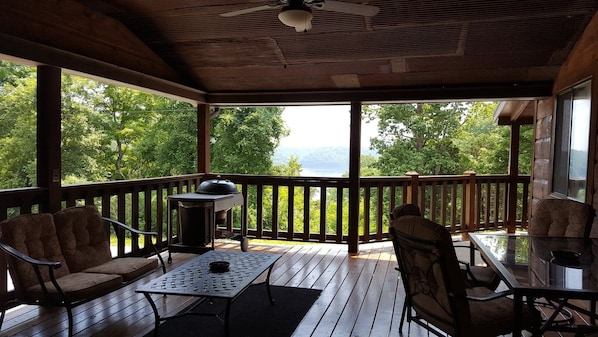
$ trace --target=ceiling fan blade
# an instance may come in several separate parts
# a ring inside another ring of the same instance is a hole
[[[231,17],[239,15],[246,14],[259,11],[271,9],[276,8],[281,6],[277,4],[278,5],[264,5],[240,10],[223,13],[220,14],[220,16],[225,17]]]
[[[316,8],[329,11],[338,12],[357,15],[370,16],[374,16],[379,12],[379,8],[375,6],[343,2],[330,0],[325,0],[321,6],[317,6]]]

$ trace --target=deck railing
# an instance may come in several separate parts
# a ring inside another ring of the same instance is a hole
[[[426,216],[445,226],[454,234],[481,230],[505,228],[507,216],[509,186],[517,185],[517,226],[526,226],[530,176],[519,176],[514,183],[507,175],[477,175],[469,173],[464,175],[444,176],[419,176],[415,174],[397,177],[365,177],[360,180],[361,190],[359,242],[364,243],[388,240],[388,214],[397,205],[409,202],[417,203]],[[305,177],[286,177],[243,175],[221,175],[237,184],[245,200],[243,208],[236,207],[231,210],[223,229],[239,233],[242,211],[248,216],[248,238],[313,242],[348,243],[348,198],[349,178]],[[70,185],[62,186],[62,207],[80,204],[94,204],[98,206],[102,214],[119,220],[135,228],[159,232],[159,248],[165,248],[167,241],[167,196],[196,190],[202,180],[209,177],[202,174],[126,181]],[[22,214],[38,212],[40,203],[48,192],[42,188],[21,189],[0,191],[0,220]],[[151,252],[146,242],[133,240],[115,243],[115,253],[120,256]],[[6,278],[0,276],[0,289],[6,289]],[[7,275],[5,270],[0,270],[0,275]],[[171,214],[175,222],[177,214]]]
[[[463,175],[441,176],[420,176],[416,174],[396,177],[361,177],[360,231],[360,242],[380,241],[387,239],[389,212],[397,205],[408,202],[417,203],[428,217],[445,226],[453,233],[503,228],[507,219],[508,191],[511,182],[507,175],[478,175],[468,173]],[[348,178],[308,177],[286,177],[243,175],[221,175],[237,184],[245,200],[244,210],[248,218],[248,234],[250,238],[346,243],[348,233]],[[171,177],[62,186],[62,207],[80,204],[96,204],[100,209],[102,214],[122,221],[136,228],[159,232],[163,246],[167,237],[167,195],[195,191],[201,180],[207,177],[202,174]],[[0,220],[20,214],[38,212],[40,202],[46,191],[37,187],[24,189],[0,191]],[[515,182],[517,187],[517,226],[525,226],[527,219],[527,208],[529,196],[529,176],[518,176]],[[226,225],[230,231],[240,231],[241,209],[233,208]]]

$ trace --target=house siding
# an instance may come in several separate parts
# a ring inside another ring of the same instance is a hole
[[[535,141],[534,148],[534,159],[532,179],[532,203],[530,208],[532,211],[539,199],[550,198],[551,189],[553,148],[553,125],[556,96],[559,92],[589,78],[594,78],[592,85],[592,96],[590,136],[595,142],[591,142],[589,163],[593,163],[593,168],[588,169],[588,183],[589,189],[586,196],[586,201],[593,205],[594,209],[598,210],[598,198],[593,197],[598,186],[598,164],[596,163],[598,143],[597,121],[598,117],[598,67],[598,14],[596,14],[568,56],[560,70],[553,86],[553,96],[547,99],[539,101],[536,107],[534,137]],[[591,236],[598,237],[598,226],[595,218]]]

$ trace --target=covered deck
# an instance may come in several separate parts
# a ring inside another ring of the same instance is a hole
[[[279,244],[255,242],[250,245],[250,251],[278,253],[284,255],[275,265],[270,279],[272,285],[317,289],[322,291],[319,297],[295,330],[294,337],[307,336],[370,336],[383,337],[400,335],[399,324],[405,294],[396,269],[396,260],[391,242],[364,244],[359,255],[349,256],[342,245],[309,243],[299,244]],[[160,269],[134,283],[113,293],[75,308],[73,312],[75,320],[75,336],[142,336],[153,331],[154,317],[150,306],[142,294],[135,293],[135,287],[161,275]],[[62,336],[67,334],[67,315],[63,308],[43,308],[35,306],[22,306],[9,311],[1,333],[7,336]],[[163,315],[175,314],[192,303],[192,297],[168,296],[156,301]],[[191,253],[174,253],[172,264],[166,267],[170,270],[194,257]],[[427,332],[413,323],[409,335],[405,324],[402,334],[412,336],[428,336]],[[219,241],[215,249],[239,250],[237,242]],[[549,332],[544,336],[574,336],[572,334]],[[576,323],[587,324],[586,318],[576,314]],[[257,280],[264,281],[264,275]]]
[[[397,281],[398,273],[394,268],[396,263],[391,243],[368,244],[358,256],[347,255],[345,246],[330,244],[271,244],[251,243],[250,250],[283,253],[283,257],[275,264],[271,277],[271,285],[321,289],[322,293],[297,330],[294,336],[333,336],[364,335],[381,336],[396,336],[404,298],[401,286]],[[75,336],[142,336],[153,330],[154,318],[151,308],[142,294],[135,293],[136,286],[160,275],[161,271],[157,271],[120,290],[74,309]],[[41,309],[35,306],[24,306],[9,312],[1,332],[7,335],[40,336],[66,335],[67,319],[64,309]],[[193,299],[188,297],[168,296],[156,303],[161,306],[162,314],[173,314],[188,306]],[[173,264],[166,267],[170,270],[196,255],[183,253],[173,253]],[[216,249],[227,249],[238,250],[237,243],[219,242]]]
[[[391,242],[374,243],[362,245],[359,255],[348,255],[343,245],[314,243],[292,244],[280,244],[251,242],[250,251],[273,252],[283,254],[282,258],[276,263],[271,276],[271,285],[318,289],[323,291],[295,330],[294,337],[319,336],[356,336],[395,337],[400,335],[399,325],[404,299],[404,291],[396,270],[396,260]],[[159,276],[161,272],[157,270],[137,282],[101,298],[74,308],[75,336],[142,336],[153,331],[154,318],[152,310],[144,296],[135,292],[136,286]],[[8,336],[61,336],[67,334],[67,315],[63,308],[42,308],[35,306],[20,306],[8,312],[1,334]],[[193,298],[177,296],[168,296],[156,301],[163,315],[174,314],[191,304]],[[175,253],[169,271],[196,255],[184,253]],[[239,250],[237,242],[219,241],[215,249]],[[413,323],[408,336],[428,336],[427,332]],[[577,323],[586,324],[585,317],[576,314]],[[408,327],[405,323],[402,333],[406,336]],[[544,336],[560,336],[552,331]],[[264,280],[264,275],[257,280]]]
[[[551,102],[560,68],[597,11],[596,1],[535,1],[523,7],[519,1],[490,2],[422,1],[418,8],[388,0],[368,2],[381,10],[377,16],[355,20],[355,15],[317,10],[312,31],[299,34],[276,21],[277,11],[266,10],[230,19],[219,14],[250,7],[242,1],[191,1],[145,2],[134,0],[75,1],[61,0],[40,3],[32,0],[13,0],[0,4],[0,57],[38,66],[38,123],[49,126],[38,130],[38,180],[34,187],[0,192],[0,220],[13,208],[20,213],[51,211],[81,203],[100,204],[104,215],[113,216],[137,228],[154,228],[165,239],[165,196],[195,189],[203,175],[211,173],[209,159],[210,108],[223,106],[289,104],[351,104],[352,123],[359,125],[362,104],[377,102],[409,102],[427,100],[478,100],[529,101],[529,109]],[[403,298],[391,246],[386,235],[387,214],[395,203],[417,202],[431,217],[460,235],[475,230],[526,227],[531,180],[513,171],[506,176],[477,178],[469,176],[360,179],[358,150],[351,151],[349,179],[285,179],[269,177],[233,177],[244,188],[255,185],[257,201],[264,197],[264,188],[298,190],[334,188],[339,199],[337,228],[333,233],[327,232],[324,221],[315,222],[325,227],[317,232],[309,231],[309,212],[302,224],[282,230],[274,219],[272,228],[263,227],[264,209],[257,210],[256,228],[249,228],[252,238],[307,242],[295,245],[252,245],[252,249],[284,252],[273,273],[272,284],[322,289],[321,296],[298,328],[295,336],[397,336]],[[55,176],[60,173],[60,76],[62,72],[86,75],[183,99],[198,106],[198,174],[193,176],[63,186]],[[151,331],[154,319],[147,303],[133,285],[75,309],[77,336],[141,336]],[[64,335],[67,327],[65,310],[27,307],[11,310],[0,332],[4,335],[43,336]],[[497,116],[501,124],[512,124],[513,144],[518,144],[519,125],[533,122],[526,109],[516,106],[508,116]],[[161,308],[171,314],[189,305],[188,298],[166,297]],[[5,301],[11,297],[5,270],[0,269],[0,289]],[[359,150],[360,128],[351,130],[351,147]],[[148,249],[138,242],[132,242],[133,254]],[[575,72],[565,82],[573,82],[588,75]],[[177,253],[172,267],[190,257]],[[216,249],[238,249],[237,243],[219,245]],[[127,255],[124,241],[118,245],[118,255]],[[290,220],[296,210],[290,206],[285,216]],[[390,198],[390,204],[383,204],[383,190]],[[343,209],[351,210],[348,219],[343,219]],[[367,205],[360,209],[361,192]],[[535,171],[536,179],[546,170]],[[584,64],[586,59],[569,61]],[[270,214],[278,214],[277,204]],[[413,326],[411,336],[420,330]]]

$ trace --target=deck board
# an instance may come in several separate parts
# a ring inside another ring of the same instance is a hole
[[[358,255],[349,255],[346,246],[330,244],[282,244],[250,243],[250,250],[283,254],[272,270],[270,281],[274,285],[321,289],[321,294],[294,333],[293,337],[348,336],[394,337],[400,335],[398,330],[404,299],[404,289],[398,280],[399,274],[395,269],[396,261],[392,245],[387,243],[362,244]],[[154,318],[152,310],[144,296],[135,292],[136,287],[162,274],[157,270],[134,283],[93,301],[77,307],[73,310],[75,336],[141,336],[153,330]],[[41,308],[34,306],[21,306],[8,312],[0,336],[31,336],[42,337],[67,335],[67,315],[63,308]],[[162,315],[172,315],[187,307],[194,299],[190,297],[154,295],[155,302]],[[424,329],[412,323],[408,334],[409,325],[405,324],[402,336],[428,336]],[[193,254],[173,253],[173,263],[166,267],[171,270],[192,258]],[[223,241],[217,243],[216,249],[239,250],[238,243]],[[265,273],[256,280],[265,281]],[[547,335],[551,337],[560,335],[553,332]],[[574,334],[562,334],[569,337]]]

